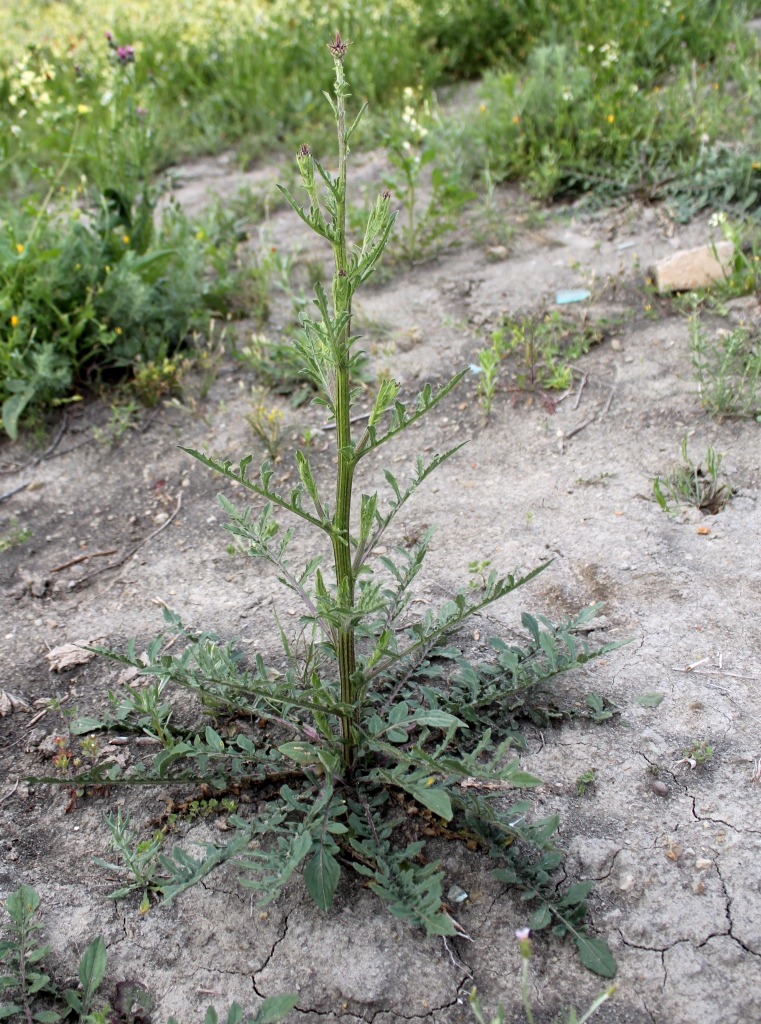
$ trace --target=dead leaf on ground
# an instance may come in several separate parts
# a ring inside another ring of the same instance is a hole
[[[48,652],[46,657],[49,662],[50,670],[59,673],[80,665],[88,664],[95,656],[93,652],[85,650],[75,644],[68,643],[55,648]]]
[[[24,710],[28,710],[28,704],[20,697],[0,689],[0,717],[6,717],[15,711]]]

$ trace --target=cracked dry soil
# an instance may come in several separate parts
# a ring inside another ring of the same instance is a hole
[[[421,266],[395,273],[359,299],[359,327],[410,395],[424,380],[439,381],[467,362],[502,310],[535,310],[560,287],[578,287],[590,272],[612,277],[590,315],[619,320],[577,365],[589,376],[578,403],[574,391],[551,416],[538,402],[499,393],[489,424],[482,424],[472,381],[390,448],[383,462],[400,471],[410,456],[468,437],[470,443],[415,495],[389,544],[435,523],[439,526],[416,596],[424,609],[465,583],[470,558],[489,559],[503,570],[555,559],[543,575],[476,621],[458,638],[474,656],[485,656],[488,636],[516,636],[521,608],[555,617],[591,601],[606,601],[591,640],[632,636],[632,644],[554,683],[552,698],[566,711],[582,711],[590,690],[613,701],[620,712],[599,726],[578,715],[547,731],[528,726],[524,765],[546,782],[532,797],[537,814],[561,813],[566,878],[595,878],[590,917],[618,958],[618,993],[598,1019],[629,1024],[748,1024],[761,1018],[761,814],[753,760],[761,755],[758,472],[761,453],[758,424],[711,420],[701,408],[690,375],[686,321],[671,304],[645,298],[638,267],[708,236],[705,217],[669,239],[653,211],[634,207],[588,216],[565,211],[532,228],[517,203],[511,258],[491,263],[463,230],[460,245]],[[51,741],[61,725],[50,711],[29,728],[35,701],[59,692],[86,714],[98,714],[119,673],[99,659],[57,675],[48,672],[47,647],[101,636],[116,644],[135,634],[143,644],[161,626],[156,597],[178,609],[189,624],[212,627],[280,666],[273,609],[293,634],[295,610],[266,566],[228,555],[215,498],[221,482],[177,450],[178,442],[238,458],[254,446],[243,417],[251,375],[233,364],[221,367],[202,420],[166,405],[145,433],[128,432],[112,452],[94,442],[35,467],[32,485],[0,506],[4,524],[13,515],[33,532],[30,541],[1,555],[1,686],[31,705],[0,720],[0,897],[24,880],[40,889],[55,974],[73,976],[77,954],[99,932],[108,944],[107,986],[124,977],[139,978],[157,997],[156,1020],[199,1021],[208,1002],[254,1008],[259,996],[298,990],[293,1020],[429,1021],[452,1024],[471,1019],[466,993],[475,983],[489,1012],[504,1001],[508,1020],[523,1020],[517,986],[519,959],[512,931],[526,922],[525,906],[490,875],[488,859],[458,843],[432,838],[425,850],[470,897],[456,912],[472,941],[425,938],[394,919],[349,870],[344,872],[331,913],[321,915],[296,882],[267,910],[258,910],[228,867],[176,901],[140,917],[134,900],[114,905],[105,897],[115,886],[89,859],[108,852],[103,813],[122,805],[145,836],[161,821],[168,800],[189,798],[189,790],[113,790],[73,802],[62,789],[13,783],[21,776],[51,770]],[[670,520],[649,500],[650,476],[673,465],[684,433],[696,458],[711,444],[722,452],[735,495],[726,510],[705,520],[697,513]],[[541,932],[532,964],[537,1020],[549,1021],[563,1003],[582,1005],[602,988],[568,946]],[[93,569],[84,562],[52,575],[50,569],[87,550],[124,549],[154,529],[156,514],[172,508],[182,492],[181,515],[122,566],[82,588],[69,585]],[[179,202],[200,205],[210,189],[231,192],[239,181],[223,161],[206,160],[182,169]],[[325,257],[290,212],[277,212],[270,225],[274,245],[300,249],[300,261]],[[63,449],[107,419],[108,408],[91,401],[73,418]],[[179,828],[186,841],[223,837],[224,819],[208,819]],[[700,739],[714,745],[713,757],[695,770],[674,763]],[[286,408],[286,434],[323,422],[318,410]],[[382,488],[381,461],[365,460],[359,484]],[[318,468],[329,476],[333,451],[327,434],[316,444]],[[314,554],[314,539],[296,525],[295,554]],[[199,721],[199,709],[180,693],[177,714],[184,721]],[[110,752],[133,762],[147,752],[130,741]],[[578,797],[574,780],[596,767],[597,784]],[[633,698],[656,691],[664,695],[659,707],[642,707]],[[289,311],[276,302],[268,329],[276,333]],[[283,479],[295,474],[290,440],[281,461]],[[4,444],[3,459],[25,461],[23,445]],[[559,436],[594,416],[594,421],[565,442]],[[653,791],[653,764],[669,795]],[[369,158],[362,172],[370,183],[377,169]]]

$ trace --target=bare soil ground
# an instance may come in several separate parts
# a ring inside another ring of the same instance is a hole
[[[389,544],[434,523],[439,527],[417,594],[421,608],[437,604],[466,581],[468,560],[489,558],[504,570],[555,559],[534,583],[471,625],[461,641],[483,657],[488,637],[515,635],[521,609],[556,617],[595,600],[607,603],[591,639],[634,637],[631,645],[556,682],[553,698],[563,709],[582,711],[590,690],[615,702],[621,713],[599,726],[581,716],[544,731],[528,725],[525,767],[546,781],[534,798],[537,814],[560,812],[568,877],[596,879],[591,918],[619,961],[618,992],[599,1020],[629,1024],[746,1024],[761,1019],[761,810],[753,760],[761,757],[761,659],[758,473],[761,459],[759,424],[711,420],[701,408],[690,373],[686,320],[671,304],[646,297],[639,266],[708,237],[706,217],[672,236],[655,211],[634,206],[591,216],[565,211],[536,224],[517,203],[511,257],[491,263],[463,230],[462,243],[423,265],[394,272],[359,302],[361,328],[408,394],[472,361],[477,342],[501,314],[537,309],[560,288],[612,277],[591,315],[622,319],[577,365],[589,375],[579,402],[574,391],[550,414],[539,400],[500,392],[489,423],[483,424],[471,378],[418,429],[407,432],[384,460],[400,473],[416,451],[439,450],[464,437],[470,443],[415,496]],[[118,673],[101,659],[57,675],[48,671],[47,650],[68,641],[147,639],[162,625],[157,599],[179,610],[188,624],[210,627],[281,665],[274,609],[292,633],[294,608],[267,567],[228,553],[215,493],[241,496],[177,450],[178,442],[238,458],[255,446],[245,420],[253,376],[229,361],[214,382],[202,418],[166,405],[144,433],[129,430],[113,450],[94,442],[73,448],[109,417],[107,405],[91,401],[74,416],[58,450],[73,450],[36,466],[30,486],[0,505],[0,533],[12,515],[33,532],[29,541],[0,555],[0,680],[31,706],[0,718],[0,898],[24,881],[40,889],[56,973],[71,977],[78,952],[99,932],[108,943],[108,984],[134,976],[157,996],[156,1020],[199,1021],[206,1004],[256,1006],[259,995],[299,991],[293,1022],[433,1020],[447,1024],[471,1019],[466,993],[476,984],[489,1011],[504,1001],[508,1020],[523,1020],[517,985],[519,958],[513,931],[526,923],[525,906],[490,875],[490,862],[458,842],[430,840],[426,854],[443,860],[448,880],[470,893],[457,915],[473,941],[426,938],[397,922],[357,879],[344,875],[331,913],[319,913],[297,883],[264,912],[254,907],[232,870],[222,870],[173,904],[139,916],[136,902],[114,904],[105,897],[115,886],[89,859],[107,852],[104,812],[122,805],[147,837],[167,807],[191,792],[113,789],[72,802],[65,789],[14,783],[25,774],[51,772],[52,741],[62,724],[50,710],[30,728],[36,700],[61,693],[84,714],[98,714]],[[650,476],[673,465],[684,433],[696,458],[711,444],[722,452],[735,495],[726,510],[708,519],[695,512],[671,521],[650,499]],[[548,1021],[564,1002],[581,1005],[603,987],[568,946],[541,932],[532,964],[538,1020]],[[176,195],[190,207],[238,186],[238,175],[210,159],[187,168]],[[158,526],[182,494],[181,513],[119,569],[101,574],[86,587],[69,586],[109,558],[50,571],[80,554],[114,548],[121,553]],[[287,410],[281,478],[295,477],[291,435],[324,422],[318,409]],[[272,243],[318,257],[290,211],[272,216]],[[702,767],[674,766],[686,748],[705,739],[715,752]],[[225,820],[213,817],[179,829],[190,840],[219,836]],[[380,462],[365,460],[362,488],[385,487]],[[326,476],[332,471],[332,436],[326,433],[316,460]],[[0,451],[4,462],[29,458],[23,440]],[[598,783],[579,797],[574,780],[596,767]],[[658,708],[641,707],[633,698],[655,690],[665,695]],[[131,742],[110,752],[134,761],[146,753]],[[277,332],[289,311],[276,302],[268,331]],[[178,715],[199,720],[199,710],[180,694]],[[314,540],[296,527],[298,553],[312,553]],[[668,795],[653,791],[654,763]],[[27,476],[6,475],[2,492]]]

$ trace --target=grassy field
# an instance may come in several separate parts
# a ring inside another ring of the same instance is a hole
[[[324,121],[325,41],[336,27],[352,42],[346,67],[356,101],[369,100],[372,112],[357,143],[397,145],[409,126],[410,96],[421,132],[411,140],[416,159],[430,150],[447,179],[442,202],[481,183],[518,178],[541,200],[587,195],[594,203],[629,197],[667,201],[676,219],[687,219],[708,205],[752,217],[761,204],[761,146],[757,127],[761,96],[758,40],[747,28],[748,7],[714,0],[515,0],[480,0],[317,3],[313,0],[242,3],[237,0],[184,0],[156,4],[134,0],[113,7],[99,0],[53,3],[23,0],[0,10],[0,391],[6,432],[52,402],[65,400],[75,386],[134,372],[155,374],[194,332],[199,336],[211,313],[228,310],[235,292],[250,293],[261,311],[266,266],[231,274],[237,244],[230,218],[192,226],[175,210],[163,224],[154,224],[156,172],[183,156],[235,146],[242,166],[272,147],[291,149],[307,127],[313,139]],[[425,100],[441,84],[476,77],[482,77],[477,115],[441,121]]]

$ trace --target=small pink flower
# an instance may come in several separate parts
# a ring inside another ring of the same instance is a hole
[[[531,957],[533,950],[532,944],[529,937],[531,929],[527,928],[515,930],[515,936],[518,941],[521,955],[524,960],[527,960]]]

